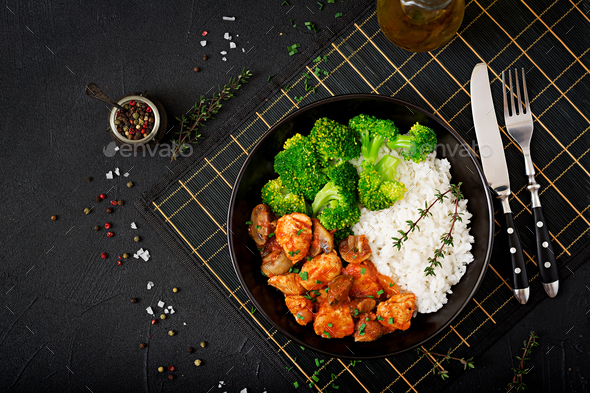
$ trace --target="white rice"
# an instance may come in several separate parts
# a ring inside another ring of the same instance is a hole
[[[450,164],[447,159],[435,159],[435,153],[431,154],[425,162],[417,164],[411,161],[404,161],[397,151],[384,147],[380,150],[379,157],[389,154],[402,160],[397,169],[400,181],[404,183],[408,190],[403,200],[396,202],[391,208],[373,212],[362,207],[360,221],[351,228],[356,235],[366,234],[372,251],[372,261],[380,273],[391,276],[403,292],[413,292],[416,296],[416,310],[421,313],[435,312],[447,303],[447,295],[452,293],[451,286],[459,282],[466,270],[466,265],[473,261],[471,250],[474,239],[470,236],[468,227],[472,215],[467,211],[467,199],[460,200],[458,210],[462,214],[462,222],[456,221],[453,231],[454,247],[445,246],[446,256],[441,260],[442,266],[435,268],[436,276],[425,276],[424,269],[430,265],[428,258],[433,256],[435,249],[440,247],[440,237],[450,229],[450,213],[454,212],[454,204],[451,198],[445,199],[443,204],[437,203],[430,211],[433,217],[424,217],[418,224],[420,231],[411,232],[399,251],[393,247],[392,237],[400,237],[398,230],[407,231],[407,220],[415,221],[419,216],[418,208],[424,208],[424,202],[432,203],[437,189],[442,193],[450,188]],[[350,161],[359,169],[362,156],[357,160]]]

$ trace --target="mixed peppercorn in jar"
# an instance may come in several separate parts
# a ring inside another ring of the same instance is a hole
[[[122,106],[125,108],[125,111],[118,109],[114,122],[117,132],[125,138],[132,140],[139,140],[148,136],[154,128],[155,122],[155,116],[152,107],[146,103],[136,100],[132,100]]]

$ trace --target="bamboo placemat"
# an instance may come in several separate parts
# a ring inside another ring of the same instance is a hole
[[[201,146],[200,153],[183,161],[135,203],[138,208],[195,276],[263,352],[291,382],[297,382],[300,390],[333,391],[336,385],[345,391],[394,391],[421,392],[441,388],[445,383],[429,373],[432,368],[430,361],[412,352],[385,359],[359,362],[331,358],[300,347],[278,333],[251,305],[234,272],[227,249],[226,220],[229,199],[234,180],[249,151],[273,125],[288,114],[316,100],[342,94],[362,92],[389,95],[414,103],[439,116],[473,146],[474,136],[470,107],[469,80],[473,66],[480,61],[488,63],[497,112],[501,116],[501,71],[510,68],[525,67],[535,126],[532,150],[546,218],[549,224],[562,282],[590,256],[590,157],[588,88],[590,19],[588,4],[572,0],[539,1],[473,0],[466,5],[464,21],[460,30],[447,45],[431,53],[408,53],[390,44],[379,30],[373,1],[362,3],[321,36],[318,42],[296,57],[292,64]],[[531,274],[532,296],[527,306],[519,306],[512,296],[502,237],[497,235],[490,268],[477,294],[450,326],[423,347],[444,354],[450,349],[453,356],[472,357],[482,352],[510,327],[510,322],[523,317],[545,297],[537,274]],[[535,264],[535,242],[530,205],[521,151],[502,129],[508,165],[512,168],[512,204],[529,264]],[[440,365],[457,375],[456,365]],[[312,59],[326,55],[328,60],[315,63]],[[330,72],[328,76],[313,72],[318,68]],[[305,89],[305,79],[316,91]],[[538,271],[531,265],[530,273]]]

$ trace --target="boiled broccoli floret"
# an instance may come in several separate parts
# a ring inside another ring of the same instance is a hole
[[[337,230],[334,234],[334,240],[335,244],[339,244],[342,240],[348,239],[349,236],[354,236],[354,232],[348,227],[345,228]]]
[[[269,205],[271,209],[277,216],[281,216],[297,212],[308,214],[308,207],[303,196],[294,193],[287,189],[283,184],[280,177],[279,178],[271,180],[264,185],[261,192],[263,203]]]
[[[302,195],[307,199],[312,200],[322,187],[327,183],[328,179],[326,175],[322,172],[318,155],[313,146],[309,138],[297,134],[285,142],[285,149],[277,154],[274,161],[274,168],[281,178],[283,185],[295,194]]]
[[[346,126],[327,118],[320,118],[315,123],[310,133],[309,137],[319,155],[322,165],[326,166],[330,164],[334,165],[332,161],[337,160],[336,164],[340,162],[358,158],[360,154],[360,147],[353,132]]]
[[[361,172],[358,186],[360,201],[368,210],[381,210],[390,207],[398,200],[402,199],[406,192],[406,188],[404,184],[395,179],[396,169],[400,160],[386,154],[376,165],[369,161],[365,160],[361,163],[363,171]]]
[[[393,140],[398,136],[399,132],[393,121],[378,119],[373,116],[361,114],[354,117],[349,121],[349,127],[355,131],[359,136],[361,140],[361,149],[364,159],[369,161],[375,163],[378,157],[379,150],[386,140]]]
[[[404,148],[402,155],[405,160],[411,160],[417,163],[425,161],[427,156],[435,149],[437,142],[436,133],[430,128],[416,123],[409,131],[407,135],[398,135],[394,140],[389,140],[388,145],[391,149]]]
[[[358,199],[357,195],[358,179],[358,175],[356,169],[349,162],[344,162],[330,169],[328,173],[329,181],[317,194],[312,204],[312,214],[318,218],[325,228],[329,230],[349,227],[358,221],[360,217],[360,211],[357,205]]]

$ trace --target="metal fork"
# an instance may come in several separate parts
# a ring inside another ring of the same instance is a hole
[[[522,67],[522,79],[524,99],[524,109],[518,79],[518,72],[516,68],[514,73],[516,89],[516,95],[513,89],[512,74],[508,69],[509,88],[506,84],[504,70],[502,73],[504,116],[506,128],[511,137],[518,143],[522,150],[525,161],[525,171],[528,178],[528,184],[527,188],[531,193],[532,210],[534,219],[537,248],[537,259],[541,280],[547,294],[551,297],[555,297],[558,291],[559,283],[557,267],[549,233],[542,213],[541,204],[538,193],[540,186],[535,179],[535,172],[530,151],[530,144],[533,132],[533,121],[527,92],[525,72]],[[510,97],[510,106],[509,108],[507,93]]]

